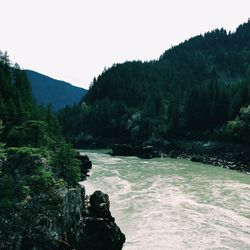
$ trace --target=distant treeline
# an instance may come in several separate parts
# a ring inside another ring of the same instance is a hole
[[[250,70],[250,22],[240,25],[234,33],[229,33],[223,29],[219,29],[192,38],[168,50],[157,61],[144,62],[136,61],[113,65],[94,80],[87,94],[78,105],[67,107],[59,113],[59,119],[64,135],[78,146],[84,146],[96,141],[140,143],[153,138],[172,139],[199,139],[206,140],[210,139],[222,141],[245,143],[250,142],[249,120],[250,116]]]
[[[7,52],[3,53],[0,50],[0,217],[18,210],[18,211],[25,210],[27,204],[33,200],[38,195],[44,194],[51,195],[53,199],[53,192],[60,187],[77,186],[81,176],[79,162],[76,158],[76,152],[65,141],[61,134],[59,124],[56,115],[52,112],[50,107],[37,106],[31,94],[30,86],[24,70],[21,70],[17,64],[13,64],[9,59]]]

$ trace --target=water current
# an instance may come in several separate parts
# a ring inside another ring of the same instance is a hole
[[[187,160],[178,160],[166,158],[160,158],[145,160],[134,157],[110,157],[105,150],[87,151],[82,150],[82,154],[88,155],[93,164],[93,168],[87,181],[83,182],[88,195],[97,190],[101,190],[109,195],[111,203],[111,212],[120,228],[126,236],[126,241],[123,250],[154,250],[205,249],[250,250],[250,176],[245,174],[209,165],[194,163]]]

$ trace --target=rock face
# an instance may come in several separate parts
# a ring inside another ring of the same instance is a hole
[[[122,249],[123,244],[125,241],[125,236],[118,227],[115,223],[115,219],[111,215],[109,209],[110,203],[108,195],[103,193],[100,191],[95,191],[93,195],[90,196],[90,206],[88,210],[88,216],[85,217],[85,228],[84,226],[85,237],[82,237],[80,244],[82,249],[93,250],[105,250],[107,249],[111,250]]]
[[[79,185],[69,188],[59,182],[53,184],[51,188],[41,191],[48,179],[37,179],[42,181],[38,188],[33,189],[37,193],[29,193],[25,195],[23,199],[16,200],[15,205],[7,211],[4,207],[0,207],[0,250],[7,250],[68,250],[72,249],[79,250],[120,250],[125,240],[125,236],[116,224],[114,219],[111,215],[109,208],[110,204],[108,195],[97,190],[89,199],[85,194],[85,188]],[[26,183],[33,178],[39,178],[35,174],[40,168],[45,173],[50,173],[50,167],[47,162],[46,159],[37,154],[11,153],[8,157],[0,161],[0,178],[3,173],[8,173],[12,181],[10,185],[13,186],[19,184],[20,180]],[[92,164],[88,157],[79,155],[77,158],[81,161],[81,172],[84,177],[92,166]],[[12,189],[8,185],[7,193]]]
[[[81,178],[81,180],[86,180],[86,179],[88,175],[89,170],[92,168],[92,163],[89,159],[87,155],[81,155],[79,152],[76,157],[80,162]]]
[[[51,204],[40,204],[47,201],[34,201],[26,211],[26,222],[27,224],[19,237],[20,245],[20,249],[69,249],[76,248],[81,237],[81,233],[83,226],[82,213],[84,206],[84,188],[71,188],[67,189],[58,190],[57,199]]]
[[[31,202],[27,208],[21,213],[14,214],[8,218],[0,217],[0,249],[33,250],[81,249],[92,250],[117,250],[122,249],[122,246],[125,241],[125,237],[116,224],[109,210],[109,198],[107,194],[97,191],[91,196],[89,201],[85,199],[85,190],[82,186],[77,188],[61,189],[51,197],[39,197]]]

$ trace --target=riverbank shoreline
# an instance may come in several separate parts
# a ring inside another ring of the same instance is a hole
[[[220,155],[212,154],[214,155],[206,154],[194,154],[185,152],[181,152],[175,151],[173,150],[163,156],[165,156],[177,159],[185,159],[189,160],[193,162],[197,162],[210,165],[217,166],[228,169],[237,171],[248,174],[250,175],[250,169],[249,165],[247,165],[242,161],[238,160],[233,157],[233,154]]]
[[[250,180],[248,175],[239,172],[197,163],[182,159],[160,158],[155,158],[147,160],[136,157],[112,157],[107,154],[108,150],[83,150],[83,154],[88,154],[93,164],[93,169],[86,183],[87,193],[91,193],[95,190],[100,189],[110,194],[111,206],[111,211],[122,231],[126,236],[126,242],[124,249],[136,250],[141,249],[200,249],[209,248],[213,243],[217,248],[240,249],[248,249],[250,243],[248,235],[249,229],[249,202]],[[225,242],[225,238],[232,239]]]
[[[111,151],[110,155],[115,156],[136,156],[140,158],[148,159],[160,157],[167,157],[179,159],[186,159],[195,162],[217,166],[232,170],[238,171],[243,173],[250,174],[250,147],[243,145],[238,145],[226,144],[215,142],[199,142],[201,141],[191,142],[175,141],[173,142],[169,142],[164,145],[140,145],[134,146],[126,144],[115,144],[111,147],[112,151]]]

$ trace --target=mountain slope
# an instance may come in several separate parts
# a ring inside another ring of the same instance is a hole
[[[137,107],[139,104],[144,105],[145,99],[150,98],[153,92],[173,93],[178,89],[187,89],[196,85],[201,85],[211,79],[217,80],[226,83],[231,83],[239,79],[245,78],[249,74],[250,48],[250,22],[238,26],[235,33],[228,33],[223,29],[219,29],[196,36],[164,52],[157,61],[144,62],[136,61],[116,64],[101,74],[97,79],[89,90],[85,99],[87,103],[94,103],[104,98],[112,100],[122,100],[129,106]],[[130,100],[134,98],[134,103]]]
[[[45,105],[52,104],[54,110],[58,110],[63,108],[67,105],[72,105],[78,103],[82,97],[86,94],[87,90],[79,87],[74,86],[66,82],[54,79],[34,71],[30,70],[25,70],[31,85],[33,95],[35,98],[38,104],[43,104]]]
[[[194,37],[164,52],[158,60],[146,62],[134,61],[114,65],[97,77],[79,106],[72,109],[66,109],[62,111],[59,117],[65,135],[74,142],[79,144],[93,138],[99,138],[103,141],[133,143],[144,142],[152,138],[177,139],[212,139],[238,141],[246,143],[250,129],[244,119],[249,109],[245,109],[250,103],[250,20],[238,27],[236,31],[232,33],[222,29],[217,29]],[[76,121],[73,125],[68,121]]]

